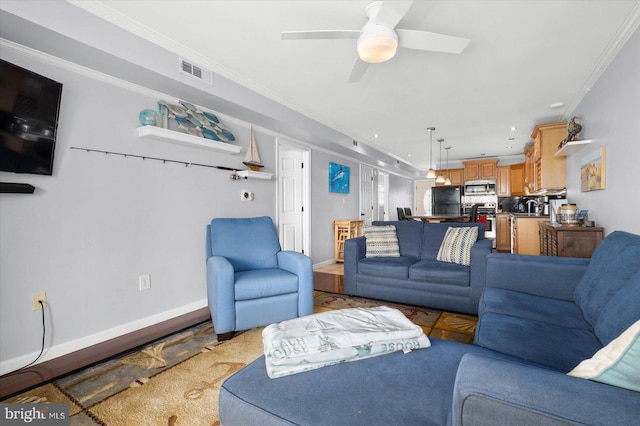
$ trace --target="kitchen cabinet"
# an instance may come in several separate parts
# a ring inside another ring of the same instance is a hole
[[[515,215],[511,214],[512,248],[512,253],[519,254],[540,255],[539,222],[548,221],[548,217],[531,216],[523,215]]]
[[[496,217],[496,251],[501,252],[509,252],[511,247],[511,242],[510,215],[507,213],[499,213]]]
[[[510,166],[510,196],[524,196],[524,184],[525,186],[524,173],[525,166],[524,162],[519,164],[515,164]]]
[[[547,222],[539,222],[540,250],[540,255],[549,256],[590,258],[597,245],[602,241],[604,229],[600,227],[564,226]]]
[[[531,136],[534,140],[534,150],[533,154],[535,182],[534,183],[535,190],[544,189],[560,189],[566,187],[566,157],[555,156],[561,141],[567,136],[566,127],[566,122],[544,124],[536,126]]]
[[[487,160],[467,161],[463,162],[464,168],[464,181],[472,180],[497,179],[497,165],[498,159],[490,159],[492,160]]]
[[[436,175],[442,174],[445,178],[449,176],[452,185],[464,185],[464,168],[459,168],[457,169],[449,169],[447,174],[447,170],[436,170]],[[443,186],[445,183],[435,183],[436,186]]]
[[[344,244],[347,239],[358,237],[364,235],[362,233],[364,222],[363,220],[336,220],[333,222],[334,230],[334,257],[336,262],[344,262]]]
[[[534,160],[534,149],[531,145],[531,147],[526,147],[524,151],[525,158],[524,167],[524,175],[523,196],[535,190],[535,183]]]
[[[507,197],[511,196],[511,170],[509,166],[498,166],[496,172],[497,176],[496,181],[496,195],[499,197]]]

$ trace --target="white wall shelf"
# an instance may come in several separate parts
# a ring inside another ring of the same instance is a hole
[[[139,137],[146,138],[151,138],[167,142],[203,149],[232,154],[236,154],[241,151],[241,147],[237,145],[221,142],[171,130],[148,125],[136,128]]]
[[[268,180],[272,178],[273,174],[264,172],[257,172],[249,170],[244,170],[236,172],[237,176],[245,178],[255,178]]]
[[[561,149],[559,149],[555,154],[556,157],[569,156],[577,152],[586,146],[592,143],[592,140],[582,140],[578,141],[567,142]]]

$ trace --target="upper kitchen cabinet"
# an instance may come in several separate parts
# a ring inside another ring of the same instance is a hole
[[[524,196],[525,177],[525,163],[520,163],[518,164],[514,164],[510,166],[510,196]]]
[[[498,159],[490,159],[492,160],[487,160],[467,161],[463,162],[464,166],[464,181],[473,180],[497,179],[497,165]]]
[[[566,187],[566,157],[556,157],[555,154],[561,141],[566,137],[566,122],[544,124],[536,126],[531,136],[534,140],[533,155],[533,170],[535,179],[533,183],[535,190],[546,189],[558,189]]]
[[[496,192],[497,197],[507,197],[511,196],[511,170],[510,166],[497,166]]]
[[[464,185],[464,169],[458,168],[459,169],[439,170],[436,171],[436,175],[440,175],[440,174],[446,178],[448,176],[451,182],[451,185]],[[443,186],[445,183],[435,183],[436,186]]]
[[[524,176],[523,195],[527,194],[535,190],[535,184],[534,157],[534,146],[529,146],[524,149],[525,160],[524,167]]]

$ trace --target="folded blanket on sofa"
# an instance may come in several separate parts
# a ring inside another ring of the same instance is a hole
[[[430,342],[420,327],[412,323],[398,310],[383,306],[374,308],[356,308],[325,312],[285,321],[270,325],[263,330],[263,339],[267,372],[270,378],[276,378],[343,362],[358,360],[389,353],[430,347]]]

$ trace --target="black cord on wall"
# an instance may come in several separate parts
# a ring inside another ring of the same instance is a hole
[[[28,372],[21,371],[37,362],[43,354],[45,345],[46,327],[44,309],[45,311],[45,306],[42,300],[39,300],[38,303],[40,304],[42,313],[42,337],[41,350],[39,354],[33,361],[26,365],[11,372],[6,374],[6,376],[17,374],[23,374]]]

